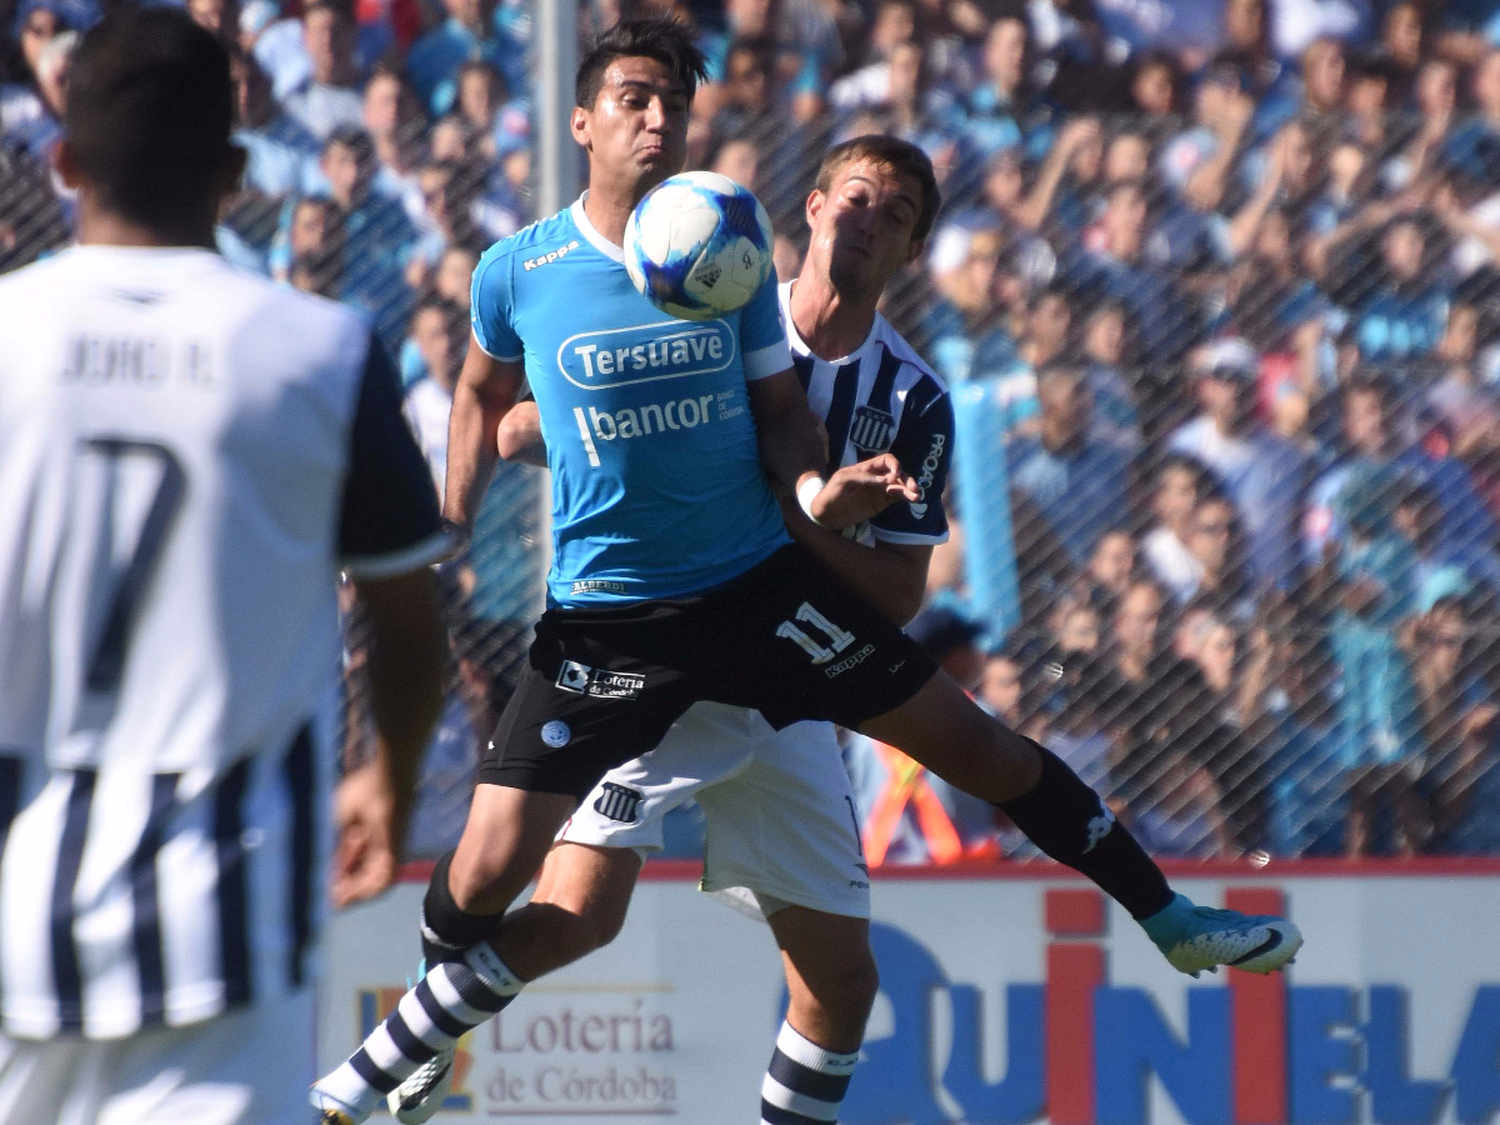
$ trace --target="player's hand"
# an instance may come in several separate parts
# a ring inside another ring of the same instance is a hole
[[[902,500],[913,502],[921,500],[922,491],[914,479],[903,471],[898,460],[892,454],[882,454],[873,458],[839,469],[811,501],[812,516],[823,526],[839,530],[870,520],[892,504]]]
[[[331,881],[331,897],[335,906],[340,909],[380,895],[392,886],[399,872],[400,858],[398,843],[404,836],[403,816],[398,815],[396,799],[384,770],[374,761],[352,770],[342,779],[334,793],[334,818],[337,837]]]

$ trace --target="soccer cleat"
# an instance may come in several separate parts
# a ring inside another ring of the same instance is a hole
[[[387,1106],[398,1121],[406,1125],[418,1125],[429,1120],[442,1106],[451,1088],[455,1053],[454,1048],[446,1048],[430,1059],[387,1096]]]
[[[332,1109],[322,1109],[317,1120],[317,1125],[357,1125],[348,1114]]]
[[[1140,923],[1147,934],[1174,968],[1195,977],[1203,970],[1216,971],[1220,964],[1263,975],[1278,970],[1290,962],[1303,943],[1302,935],[1293,923],[1275,916],[1249,916],[1236,911],[1198,906],[1179,893],[1166,908]]]

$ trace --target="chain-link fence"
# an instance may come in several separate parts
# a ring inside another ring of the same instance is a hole
[[[1407,2],[1355,12],[1346,25],[1299,30],[1261,2],[1180,4],[1184,23],[1152,29],[1122,6],[1042,0],[1020,7],[955,0],[757,4],[732,0],[725,9],[675,7],[700,25],[712,77],[695,104],[690,160],[754,187],[776,222],[780,276],[794,276],[807,239],[802,209],[829,144],[868,131],[897,133],[932,155],[945,198],[934,235],[886,295],[885,313],[951,386],[957,421],[951,540],[934,553],[930,609],[917,628],[988,708],[1061,752],[1164,856],[1500,853],[1500,616],[1500,56],[1482,19],[1463,25]],[[368,309],[401,362],[411,422],[441,482],[449,391],[467,340],[469,277],[483,248],[531,221],[529,12],[521,3],[442,11],[414,2],[279,11],[270,0],[191,7],[239,43],[234,65],[248,173],[220,222],[220,249],[242,266]],[[431,757],[416,850],[436,851],[458,831],[479,741],[492,726],[540,605],[543,473],[508,467],[491,491],[470,558],[448,570],[455,657],[452,698]],[[70,238],[73,206],[49,167],[79,2],[22,5],[0,111],[0,271],[56,250]],[[853,738],[846,752],[866,809],[881,799],[909,803],[909,830],[888,859],[1027,853],[995,816]],[[350,624],[351,755],[362,745],[359,629]],[[936,848],[916,809],[931,797],[962,846]],[[586,10],[590,28],[616,13]]]

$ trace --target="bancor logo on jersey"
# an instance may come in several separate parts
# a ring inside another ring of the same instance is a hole
[[[564,340],[558,351],[558,365],[563,376],[576,386],[588,390],[607,389],[654,381],[714,373],[731,366],[737,355],[736,333],[722,319],[696,323],[671,320],[619,329],[581,333]]]
[[[600,467],[597,441],[625,440],[673,431],[691,430],[715,421],[727,421],[743,413],[746,408],[741,393],[731,389],[613,411],[597,409],[593,407],[574,407],[573,411],[591,466]]]

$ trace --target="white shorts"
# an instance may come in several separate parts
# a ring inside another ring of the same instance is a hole
[[[306,1092],[316,1076],[314,1032],[315,990],[310,987],[181,1028],[162,1028],[115,1040],[82,1039],[22,1040],[0,1035],[0,1125],[306,1125],[310,1117]]]
[[[768,915],[785,906],[796,905],[828,913],[865,918],[870,916],[869,879],[861,851],[852,791],[832,724],[802,721],[777,732],[757,712],[715,703],[698,703],[679,720],[656,749],[605,774],[558,835],[559,841],[636,850],[643,857],[663,848],[663,818],[667,812],[696,798],[706,817],[707,839],[702,889],[735,906]]]

